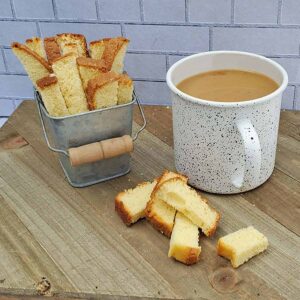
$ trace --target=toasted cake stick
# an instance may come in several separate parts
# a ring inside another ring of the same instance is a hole
[[[140,219],[145,217],[145,209],[146,205],[150,198],[151,193],[156,184],[156,179],[152,182],[145,182],[140,184],[132,189],[126,190],[118,194],[115,199],[115,209],[122,219],[126,225],[130,225],[134,223]]]
[[[58,80],[62,94],[65,100],[68,109],[70,114],[74,114],[88,111],[87,101],[80,77],[76,62],[76,54],[70,53],[59,58],[53,62],[52,66],[55,74]]]
[[[52,62],[61,56],[59,45],[57,44],[56,39],[55,37],[48,37],[44,39],[44,45],[47,58],[50,64],[52,64]]]
[[[18,58],[23,65],[31,80],[34,86],[36,87],[36,81],[48,75],[52,72],[52,68],[51,67],[45,59],[44,59],[35,52],[30,49],[26,46],[19,43],[14,43],[11,45],[13,53],[18,57]]]
[[[193,189],[187,185],[185,181],[184,181],[179,178],[173,178],[175,179],[170,179],[161,184],[155,191],[154,197],[162,200],[184,214],[187,217],[196,225],[201,228],[201,229],[206,236],[210,236],[213,235],[216,229],[218,222],[220,218],[220,214],[216,210],[212,208],[207,204],[207,200],[201,196]]]
[[[77,63],[80,75],[83,85],[84,89],[86,89],[88,84],[88,81],[96,77],[102,73],[108,72],[108,70],[104,61],[105,60],[98,60],[90,58],[84,57],[81,57],[77,58]]]
[[[106,43],[111,39],[109,38],[104,38],[106,39],[98,40],[90,42],[89,46],[90,50],[90,54],[91,58],[96,59],[101,59],[105,48]]]
[[[158,180],[158,182],[151,196],[151,198],[147,205],[145,212],[147,218],[154,227],[168,237],[170,237],[172,232],[176,211],[174,208],[162,200],[155,197],[155,190],[164,182],[172,178],[176,178],[178,177],[187,182],[187,177],[177,173],[166,170]]]
[[[199,233],[197,225],[193,224],[190,220],[181,213],[177,211],[175,222],[170,241],[168,256],[172,257],[181,262],[187,265],[195,264],[199,260],[199,256],[201,252],[201,248],[199,245]]]
[[[119,78],[119,74],[112,72],[106,72],[108,73],[103,73],[92,79],[88,81],[88,85],[86,90],[88,101],[89,109],[91,110],[103,108],[112,106],[117,105],[118,82]]]
[[[217,253],[222,256],[230,260],[233,267],[236,268],[246,262],[253,257],[257,255],[267,249],[268,245],[268,241],[266,237],[252,226],[241,229],[233,233],[227,235],[223,237],[218,240],[217,249]]]
[[[102,57],[106,63],[106,64],[109,69],[118,73],[122,73],[123,71],[124,63],[124,59],[129,41],[128,39],[121,37],[116,37],[118,38],[113,38],[105,42],[105,48]]]
[[[119,84],[118,89],[118,104],[124,104],[128,103],[132,101],[133,93],[133,82],[131,78],[126,74],[120,74]]]
[[[66,52],[62,49],[64,49],[66,44],[75,43],[77,46],[78,56],[82,56],[86,57],[88,54],[87,46],[85,36],[80,34],[67,33],[57,34],[56,40],[62,52]]]
[[[30,39],[27,39],[25,43],[27,47],[31,49],[31,50],[35,52],[40,56],[46,60],[47,60],[46,54],[43,43],[42,39],[41,39],[37,37],[34,37]]]
[[[69,114],[68,110],[66,106],[65,101],[60,90],[60,89],[57,78],[54,74],[51,74],[45,77],[44,77],[37,81],[37,87],[42,97],[43,102],[49,114],[49,115],[57,117],[65,116]]]
[[[77,44],[75,43],[68,43],[64,44],[64,45],[61,50],[62,55],[65,55],[71,53],[75,54],[78,57],[79,56]]]

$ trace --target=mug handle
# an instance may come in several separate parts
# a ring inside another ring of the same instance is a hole
[[[249,119],[241,119],[236,121],[236,126],[240,134],[243,141],[244,146],[245,160],[244,169],[238,171],[232,176],[231,181],[234,186],[239,189],[243,187],[247,182],[252,181],[257,182],[259,178],[261,166],[261,148],[259,138],[257,133],[253,125]]]

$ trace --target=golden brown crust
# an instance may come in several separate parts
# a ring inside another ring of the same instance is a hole
[[[44,39],[44,46],[46,54],[47,57],[50,64],[52,64],[54,60],[55,60],[61,56],[60,49],[55,37],[48,37]]]
[[[216,212],[217,213],[217,217],[216,221],[214,225],[209,231],[208,233],[207,231],[207,236],[209,237],[213,236],[216,230],[221,217],[221,214],[214,209],[214,208],[210,206],[210,208]]]
[[[132,219],[130,215],[126,209],[122,201],[121,200],[122,195],[126,194],[125,193],[125,191],[118,194],[115,199],[115,210],[119,215],[124,223],[128,226],[130,226],[132,223]]]
[[[120,74],[119,83],[119,84],[131,86],[133,83],[132,79],[126,74]]]
[[[79,40],[77,39],[81,40],[81,44],[84,50],[85,54],[85,56],[88,56],[88,51],[87,44],[85,36],[81,34],[69,33],[60,33],[62,34],[57,34],[58,37],[69,37]]]
[[[52,65],[53,64],[61,60],[63,60],[68,57],[74,56],[76,59],[76,55],[73,53],[68,53],[62,56],[58,57],[52,61]]]
[[[36,83],[39,89],[43,89],[42,90],[47,87],[53,84],[55,84],[59,81],[57,81],[57,77],[53,74],[51,74],[49,75],[44,77],[36,81]]]
[[[76,59],[78,65],[81,66],[87,67],[99,70],[104,73],[109,71],[104,60],[99,60],[86,57],[78,57],[77,60]]]
[[[37,37],[33,37],[29,39],[25,39],[27,40],[24,42],[29,43],[34,43],[42,41],[41,40],[41,39]]]
[[[100,74],[96,77],[90,80],[89,80],[86,92],[88,103],[89,109],[92,110],[96,108],[95,105],[94,96],[97,90],[98,89],[109,83],[116,81],[118,81],[120,75],[114,72],[106,72],[108,73],[104,73]]]
[[[122,46],[129,43],[129,40],[123,37],[116,37],[118,38],[113,38],[107,41],[102,57],[105,61],[107,65],[107,66],[110,70],[112,66],[115,58]]]
[[[50,72],[52,72],[52,68],[51,67],[46,60],[26,46],[22,44],[15,42],[11,44],[11,46],[12,48],[20,50],[32,56],[37,60]]]
[[[197,263],[199,260],[199,256],[200,252],[198,248],[188,248],[187,246],[186,253],[186,260],[182,262],[185,263],[187,265],[191,265]]]

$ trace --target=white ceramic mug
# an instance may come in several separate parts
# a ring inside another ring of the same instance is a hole
[[[288,77],[286,71],[277,63],[264,57],[250,53],[234,51],[216,51],[196,54],[185,58],[172,65],[167,74],[167,83],[172,93],[173,129],[174,139],[175,165],[178,171],[188,176],[190,184],[202,190],[214,193],[227,194],[243,192],[253,189],[265,182],[270,176],[274,168],[281,103],[282,94],[288,84]],[[250,71],[261,73],[273,79],[280,86],[277,90],[270,94],[261,98],[242,102],[218,102],[202,100],[188,95],[177,89],[176,85],[184,79],[198,73],[223,69],[234,69]]]

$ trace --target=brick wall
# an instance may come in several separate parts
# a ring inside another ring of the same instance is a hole
[[[136,89],[142,101],[148,104],[169,104],[169,94],[165,82],[165,75],[169,66],[182,57],[196,52],[226,49],[250,51],[268,56],[283,65],[289,73],[289,86],[284,95],[282,107],[286,109],[300,109],[300,0],[295,0],[0,0],[0,118],[9,116],[22,99],[32,99],[32,86],[22,67],[12,53],[9,46],[12,40],[21,41],[32,36],[47,36],[62,32],[76,32],[85,34],[88,40],[121,35],[128,37],[131,41],[126,59],[126,70],[136,81]]]

